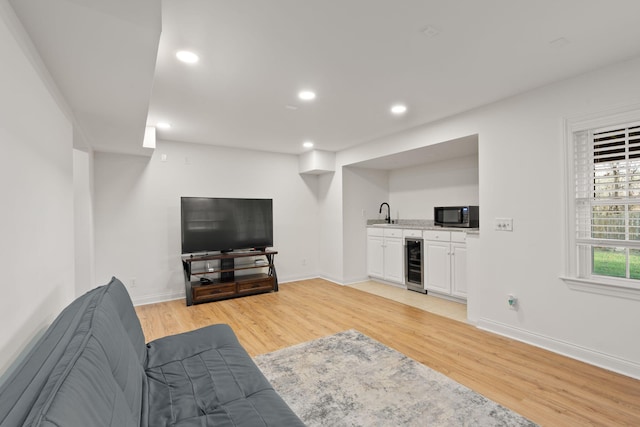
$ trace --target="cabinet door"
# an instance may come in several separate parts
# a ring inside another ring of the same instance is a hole
[[[383,270],[384,266],[383,237],[381,236],[370,236],[367,237],[367,273],[369,276],[383,278],[384,274]]]
[[[450,242],[425,241],[425,289],[447,294],[451,294],[451,269]]]
[[[451,267],[452,275],[452,286],[451,293],[455,296],[465,298],[467,297],[467,251],[466,244],[462,243],[452,243],[452,254],[451,258],[452,268]]]
[[[384,245],[384,279],[398,283],[404,283],[403,267],[404,261],[404,251],[403,240],[399,238],[385,238]]]

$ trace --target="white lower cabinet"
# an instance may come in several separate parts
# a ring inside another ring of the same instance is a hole
[[[402,229],[367,228],[367,271],[369,276],[383,279],[389,281],[399,283],[404,283],[403,264],[404,255],[403,248]]]
[[[451,288],[451,276],[450,245],[449,241],[444,242],[438,241],[424,240],[425,254],[425,288],[429,291],[435,291],[447,294],[450,294]]]
[[[466,258],[466,233],[432,230],[424,230],[425,264],[425,290],[466,299],[467,295]]]
[[[451,295],[462,298],[467,298],[467,248],[466,243],[451,243],[451,248],[452,252],[451,257]]]
[[[367,245],[367,273],[369,276],[383,278],[384,274],[384,238],[382,234],[382,230],[380,230],[380,235],[375,235],[369,234],[369,230],[368,228]]]
[[[384,279],[390,281],[398,283],[404,283],[403,266],[403,241],[401,237],[385,237],[384,242]]]

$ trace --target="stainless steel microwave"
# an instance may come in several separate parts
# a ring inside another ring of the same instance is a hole
[[[434,223],[438,226],[452,227],[475,228],[479,227],[479,206],[450,206],[448,207],[434,207]]]

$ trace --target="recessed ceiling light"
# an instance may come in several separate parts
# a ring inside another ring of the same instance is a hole
[[[303,143],[303,147],[308,148],[310,148],[314,146],[314,143],[310,141],[306,141]]]
[[[195,53],[188,51],[178,51],[176,54],[177,59],[178,59],[183,62],[192,64],[198,62],[199,58]]]
[[[396,104],[391,107],[390,111],[394,114],[398,115],[403,114],[407,111],[407,107],[404,105],[400,104]]]
[[[306,90],[298,93],[298,97],[303,100],[312,100],[316,98],[316,94],[312,91]]]
[[[168,129],[172,127],[171,126],[169,123],[164,122],[160,122],[156,124],[156,128],[164,129]]]

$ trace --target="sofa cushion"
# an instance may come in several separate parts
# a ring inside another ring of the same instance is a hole
[[[0,427],[29,426],[51,427],[72,426],[110,426],[114,427],[153,426],[304,426],[301,422],[269,384],[227,325],[216,325],[194,331],[157,340],[146,346],[140,324],[128,294],[121,282],[114,278],[109,284],[95,289],[78,298],[62,312],[15,371],[0,388]]]
[[[159,339],[148,344],[148,359],[147,372],[149,388],[149,425],[158,426],[273,426],[304,426],[274,390],[243,348],[228,325],[213,325],[198,330]]]
[[[127,292],[121,282],[114,278],[108,285],[97,288],[78,298],[61,313],[23,362],[1,387],[0,425],[57,426],[139,426],[147,421],[142,416],[146,393],[146,378],[143,367],[146,360],[146,349],[141,328]]]

